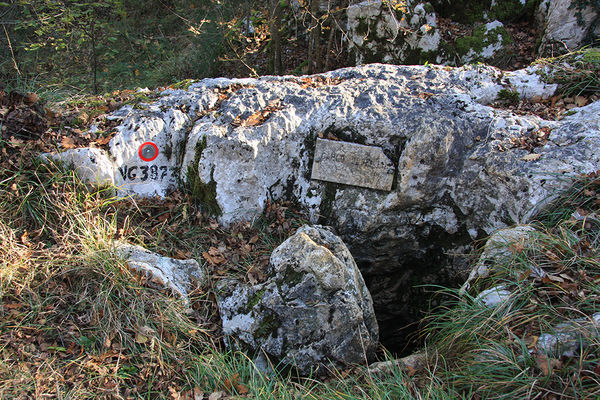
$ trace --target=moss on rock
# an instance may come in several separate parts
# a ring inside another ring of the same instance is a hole
[[[456,51],[460,58],[462,63],[487,62],[500,67],[510,59],[511,47],[513,41],[511,35],[500,22],[496,21],[479,26],[474,30],[472,35],[459,38],[456,41]]]
[[[212,177],[212,170],[211,173],[211,181],[205,184],[200,177],[199,172],[199,162],[203,152],[206,147],[206,137],[204,137],[196,144],[194,160],[192,164],[188,166],[186,181],[187,187],[192,197],[199,202],[204,210],[211,214],[220,216],[223,213],[216,198],[216,183]]]

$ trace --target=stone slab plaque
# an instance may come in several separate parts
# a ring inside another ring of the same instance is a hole
[[[392,187],[395,168],[393,163],[384,153],[380,147],[370,146],[353,143],[322,139],[318,138],[316,142],[311,179],[389,191]]]

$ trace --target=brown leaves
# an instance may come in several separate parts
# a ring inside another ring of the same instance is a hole
[[[344,81],[340,78],[327,78],[320,76],[313,76],[311,77],[304,77],[295,81],[299,85],[304,89],[309,88],[316,88],[320,87],[325,86],[337,85]]]
[[[202,252],[202,255],[211,265],[216,266],[225,262],[226,260],[225,258],[219,249],[211,246],[207,253],[206,251]]]
[[[279,110],[283,109],[281,100],[277,99],[272,101],[263,109],[257,111],[242,121],[241,116],[236,117],[231,123],[232,126],[237,127],[252,127],[261,125],[268,120],[272,113]]]
[[[62,140],[61,141],[61,146],[66,149],[72,149],[77,147],[75,143],[75,141],[73,137],[67,136],[63,136]]]
[[[92,142],[98,145],[103,146],[109,143],[116,133],[116,131],[104,137],[100,137],[100,138]]]
[[[538,354],[535,358],[538,365],[545,377],[553,374],[554,370],[558,369],[562,367],[562,363],[559,359],[549,358],[547,356],[542,354]]]
[[[550,132],[550,127],[543,127],[535,131],[528,133],[528,134],[518,138],[511,138],[511,142],[512,148],[517,148],[525,150],[532,151],[537,147],[541,147],[547,143]]]
[[[243,395],[247,394],[249,390],[245,384],[241,383],[239,373],[236,373],[230,377],[226,378],[223,384],[225,390],[230,393],[234,393],[234,390],[238,394]]]
[[[211,400],[224,400],[238,398],[240,398],[234,395],[245,396],[250,392],[247,386],[241,382],[239,374],[238,373],[226,378],[221,384],[222,390],[218,390],[213,392],[207,396],[199,386],[179,393],[177,389],[170,387],[169,390],[172,399],[177,400],[202,400],[206,399]]]

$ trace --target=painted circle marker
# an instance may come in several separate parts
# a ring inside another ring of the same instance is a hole
[[[158,148],[156,144],[152,142],[144,142],[139,148],[139,149],[138,153],[140,158],[144,161],[149,162],[153,160],[158,156],[159,152]]]

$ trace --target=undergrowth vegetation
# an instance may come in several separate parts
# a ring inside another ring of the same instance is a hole
[[[442,308],[432,311],[425,324],[425,329],[429,334],[429,344],[444,354],[446,368],[437,370],[440,378],[460,393],[473,393],[482,398],[597,398],[600,394],[600,344],[599,327],[594,315],[599,311],[600,243],[600,180],[595,173],[577,180],[533,225],[537,229],[525,240],[520,240],[506,245],[509,256],[501,265],[496,265],[491,276],[481,280],[471,292],[463,295],[457,290],[442,290],[454,298]],[[510,292],[508,299],[493,307],[485,304],[477,294],[490,287]],[[543,334],[558,334],[559,342],[549,348],[543,342],[549,338]]]
[[[548,67],[548,75],[547,80],[551,83],[557,83],[559,86],[559,93],[566,96],[575,96],[597,94],[600,90],[600,49],[596,47],[587,47],[580,50],[569,53],[558,57],[537,59],[535,64]]]

